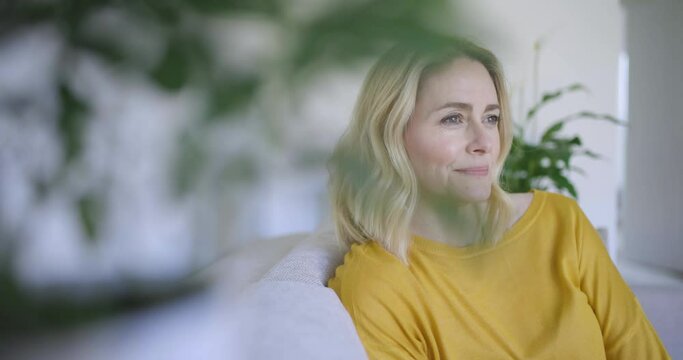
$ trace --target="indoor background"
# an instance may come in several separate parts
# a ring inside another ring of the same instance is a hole
[[[16,358],[108,358],[115,346],[128,358],[148,358],[158,351],[173,358],[192,356],[219,358],[231,354],[230,328],[217,322],[209,309],[232,298],[254,253],[283,249],[275,239],[289,234],[311,232],[329,223],[326,160],[347,124],[363,77],[382,48],[394,38],[421,41],[437,33],[459,34],[490,48],[500,59],[506,72],[515,122],[526,125],[525,140],[534,144],[554,121],[573,114],[594,114],[568,123],[559,134],[580,137],[584,152],[571,159],[577,171],[568,174],[582,208],[602,236],[609,253],[638,297],[673,358],[683,357],[683,237],[682,144],[683,124],[677,112],[683,90],[683,39],[683,4],[675,0],[541,1],[405,1],[288,1],[220,2],[208,1],[6,1],[0,3],[0,352]],[[228,290],[220,302],[206,292],[213,282],[200,275],[225,260],[233,261],[220,282]],[[566,90],[539,110],[531,123],[524,122],[528,112],[543,96],[559,90]]]

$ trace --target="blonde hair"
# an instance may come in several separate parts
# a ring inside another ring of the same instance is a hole
[[[347,247],[354,243],[363,243],[373,239],[407,265],[411,236],[409,227],[418,199],[418,182],[405,149],[403,133],[414,109],[418,90],[422,81],[426,76],[458,58],[464,57],[480,62],[488,71],[496,88],[500,109],[499,125],[500,153],[496,162],[495,175],[485,217],[480,229],[475,246],[494,245],[503,235],[513,214],[513,206],[508,194],[500,187],[499,180],[503,165],[511,147],[513,132],[508,99],[502,68],[496,57],[489,51],[463,39],[452,39],[447,43],[436,43],[419,47],[413,46],[397,45],[381,56],[368,73],[358,97],[350,125],[336,146],[328,167],[330,172],[329,191],[333,219],[338,240]]]

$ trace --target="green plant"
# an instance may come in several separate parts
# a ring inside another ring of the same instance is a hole
[[[579,82],[557,90],[544,93],[539,101],[528,110],[522,124],[516,124],[513,144],[502,174],[504,188],[511,192],[527,192],[534,188],[544,190],[548,188],[549,182],[557,191],[565,191],[575,198],[579,197],[574,185],[569,179],[569,174],[573,172],[586,175],[582,169],[572,165],[571,160],[579,155],[601,160],[602,156],[584,147],[579,136],[564,136],[559,133],[569,122],[581,119],[586,119],[606,121],[619,125],[625,124],[610,114],[600,114],[589,111],[580,111],[563,117],[555,121],[545,129],[537,142],[527,142],[526,132],[530,125],[535,121],[538,111],[545,106],[560,99],[564,94],[588,90]]]
[[[113,191],[111,171],[103,171],[104,176],[90,174],[88,132],[95,120],[97,105],[90,96],[98,92],[97,88],[79,91],[79,79],[74,75],[87,58],[108,74],[124,79],[132,79],[160,95],[174,96],[179,102],[193,96],[202,100],[184,120],[178,132],[163,132],[172,138],[170,165],[158,167],[168,172],[163,181],[146,183],[148,189],[172,189],[162,197],[169,208],[207,202],[206,208],[238,208],[242,206],[225,193],[243,191],[242,185],[268,176],[260,154],[284,152],[283,128],[300,122],[285,123],[281,103],[290,100],[313,77],[338,68],[357,65],[377,55],[386,45],[398,41],[422,45],[448,40],[453,29],[439,29],[437,24],[451,24],[451,2],[428,0],[327,1],[315,6],[306,2],[271,0],[135,0],[4,0],[0,2],[0,51],[27,32],[39,29],[55,38],[56,59],[42,91],[0,94],[0,116],[0,121],[24,122],[21,114],[32,113],[36,108],[55,109],[37,121],[48,135],[54,133],[62,157],[56,157],[54,171],[41,171],[39,176],[26,176],[27,203],[38,208],[56,195],[66,202],[64,213],[74,216],[86,241],[78,245],[83,253],[94,254],[91,268],[96,268],[104,251],[92,250],[104,245],[103,232],[113,203],[120,201]],[[135,271],[117,269],[115,286],[107,282],[86,283],[88,298],[77,298],[68,283],[48,284],[49,291],[30,292],[17,274],[18,244],[27,243],[21,229],[42,226],[28,215],[16,221],[19,225],[5,226],[11,221],[0,215],[0,302],[0,336],[76,324],[90,319],[131,309],[133,305],[158,302],[183,292],[194,270],[198,271],[230,251],[218,231],[226,225],[197,221],[191,252],[186,252],[187,268],[159,281],[145,280]],[[211,146],[211,134],[217,133],[247,137],[256,144],[227,152]],[[241,53],[234,46],[254,41],[253,51],[239,61],[223,55]],[[316,148],[295,149],[304,160],[324,163]],[[133,166],[110,163],[101,168],[118,167],[117,174],[135,171]],[[14,153],[0,146],[0,160],[8,158],[12,161]],[[113,109],[112,123],[129,114]],[[194,257],[193,252],[208,253],[209,260]],[[106,240],[124,243],[118,236]],[[117,225],[124,229],[138,225]],[[216,39],[234,38],[225,43]],[[20,155],[15,162],[26,161]]]
[[[250,119],[243,114],[249,106],[262,105],[258,103],[269,83],[284,83],[291,92],[300,87],[310,75],[333,68],[350,64],[375,55],[388,43],[399,41],[421,44],[447,39],[450,35],[433,28],[433,24],[448,19],[450,5],[440,0],[410,1],[383,0],[368,2],[349,2],[335,1],[308,16],[296,16],[296,6],[277,0],[242,1],[186,0],[165,1],[65,0],[42,1],[36,0],[7,0],[0,3],[0,44],[26,29],[46,25],[52,28],[61,42],[59,53],[60,60],[55,69],[55,93],[59,94],[57,124],[59,139],[65,155],[57,176],[30,185],[45,196],[60,189],[67,175],[84,155],[84,133],[90,121],[92,106],[74,88],[74,82],[69,76],[78,65],[77,58],[83,54],[97,58],[110,71],[144,79],[166,93],[177,93],[186,88],[201,92],[206,100],[203,108],[198,110],[187,129],[178,138],[179,145],[172,175],[175,194],[182,196],[192,193],[206,165],[210,150],[206,148],[206,134],[211,132],[219,122],[230,122],[234,125],[245,125]],[[251,59],[256,65],[252,71],[245,71],[238,66],[222,63],[211,39],[209,21],[220,19],[226,23],[245,18],[275,31],[270,36],[284,45],[259,59]],[[103,15],[122,18],[122,24],[132,24],[163,45],[155,63],[148,64],[134,47],[124,40],[124,34],[97,23]],[[100,218],[95,210],[101,207],[97,194],[77,200],[83,229],[95,241]],[[228,179],[221,179],[224,186],[230,186],[235,173],[249,174],[249,159],[245,158],[224,165]],[[263,115],[264,131],[259,136],[277,145],[280,131],[274,120]],[[34,103],[33,99],[21,99],[12,102],[22,105]],[[0,109],[10,102],[1,101]]]

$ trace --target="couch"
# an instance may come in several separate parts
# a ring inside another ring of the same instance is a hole
[[[334,291],[324,286],[337,266],[342,263],[344,252],[338,244],[331,228],[326,227],[310,234],[296,234],[250,245],[248,251],[238,252],[231,264],[231,268],[221,270],[232,276],[228,279],[235,302],[231,307],[230,326],[236,330],[234,341],[236,352],[234,357],[244,359],[367,359],[365,352],[349,315]]]
[[[260,246],[248,245],[249,251],[238,252],[230,263],[233,267],[222,274],[232,274],[233,293],[238,293],[243,305],[235,308],[240,313],[233,318],[240,319],[236,327],[242,329],[238,347],[246,352],[238,358],[251,359],[364,359],[366,356],[349,316],[333,291],[323,285],[342,261],[343,251],[338,247],[331,227],[327,226],[311,234],[296,234],[262,242]],[[637,296],[647,315],[673,358],[683,358],[683,346],[679,336],[683,323],[683,283],[681,279],[664,284],[648,279],[637,280],[643,275],[624,266],[621,270]]]

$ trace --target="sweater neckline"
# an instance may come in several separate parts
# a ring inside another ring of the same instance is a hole
[[[527,230],[536,220],[542,209],[546,199],[546,192],[535,189],[532,189],[533,198],[529,206],[525,212],[504,234],[502,239],[495,246],[483,246],[471,245],[460,247],[423,237],[416,234],[412,234],[412,246],[417,250],[437,255],[451,257],[471,257],[497,249],[515,240]]]

